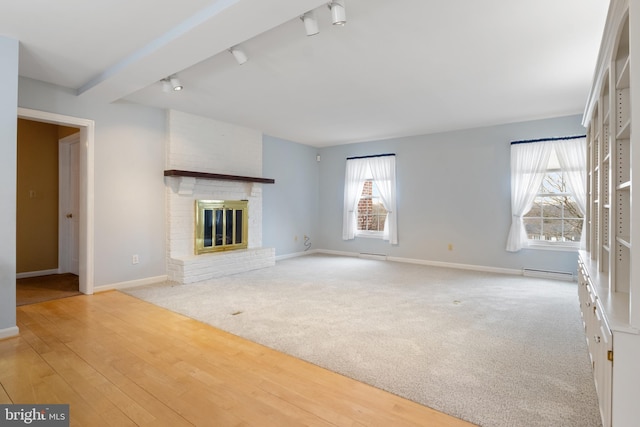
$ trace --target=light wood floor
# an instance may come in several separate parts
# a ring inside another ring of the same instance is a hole
[[[88,296],[79,296],[19,307],[17,311],[20,336],[0,341],[0,403],[70,403],[71,425],[84,426],[299,426],[422,426],[443,427],[472,425],[412,402],[339,375],[115,291]]]

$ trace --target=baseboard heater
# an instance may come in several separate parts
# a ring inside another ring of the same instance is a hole
[[[542,278],[552,279],[559,280],[573,281],[574,277],[573,273],[568,272],[564,272],[544,270],[537,269],[523,268],[523,276]]]
[[[387,260],[387,256],[383,254],[362,253],[361,253],[359,255],[360,258],[378,260]]]

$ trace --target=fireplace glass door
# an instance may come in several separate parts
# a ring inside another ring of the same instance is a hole
[[[210,252],[247,248],[247,226],[248,222],[247,207],[248,203],[246,200],[236,201],[198,200],[196,206],[195,253],[200,254]]]

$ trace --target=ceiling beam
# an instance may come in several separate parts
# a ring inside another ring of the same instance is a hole
[[[324,4],[328,0],[271,0],[267,2],[263,0],[218,0],[114,65],[105,70],[78,89],[78,95],[100,102],[113,102],[157,82],[162,79],[227,50],[231,47],[242,43]]]

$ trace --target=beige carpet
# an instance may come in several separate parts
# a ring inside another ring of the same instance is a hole
[[[127,293],[241,336],[482,426],[538,426],[587,427],[600,425],[595,393],[579,310],[575,283],[344,257],[312,255],[278,262],[274,267],[191,285],[164,284],[133,289]]]
[[[17,279],[16,282],[16,305],[18,306],[48,301],[82,294],[79,291],[79,276],[69,273],[59,274]]]

